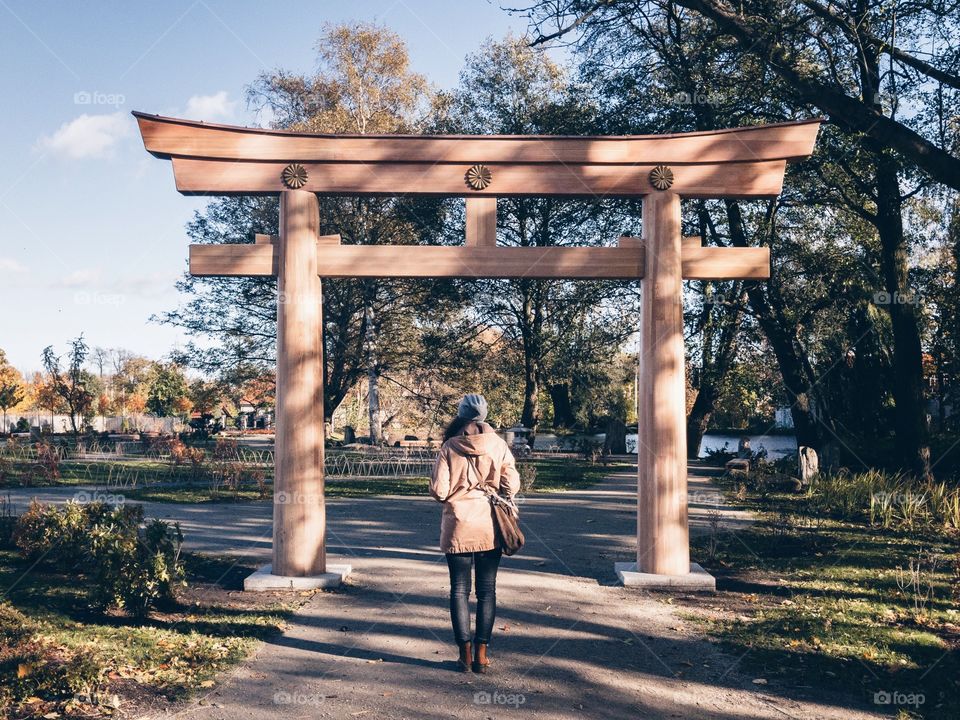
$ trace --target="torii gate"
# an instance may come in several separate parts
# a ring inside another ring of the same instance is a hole
[[[274,494],[273,562],[248,588],[319,586],[338,580],[350,567],[327,565],[325,534],[321,277],[641,279],[639,398],[637,564],[616,563],[623,584],[664,587],[714,588],[714,579],[690,562],[687,511],[687,471],[682,294],[682,279],[768,279],[769,248],[701,248],[700,238],[681,238],[681,198],[774,198],[780,193],[786,164],[811,155],[821,120],[657,136],[576,137],[564,136],[378,136],[327,135],[209,124],[134,112],[147,150],[156,157],[172,160],[177,189],[184,195],[280,195],[280,236],[257,236],[255,244],[190,245],[190,274],[201,276],[274,276],[278,277],[276,430]],[[466,241],[463,247],[341,245],[339,236],[320,236],[317,195],[425,195],[466,197]],[[642,238],[621,237],[617,247],[496,247],[496,201],[503,196],[642,197]]]

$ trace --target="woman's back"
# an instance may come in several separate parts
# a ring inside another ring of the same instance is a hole
[[[465,427],[465,434],[456,435],[445,442],[440,451],[433,470],[430,486],[431,495],[444,504],[441,522],[441,550],[446,553],[475,552],[493,549],[497,545],[489,501],[480,485],[487,485],[509,498],[519,492],[519,478],[513,457],[507,445],[486,422],[475,422]]]

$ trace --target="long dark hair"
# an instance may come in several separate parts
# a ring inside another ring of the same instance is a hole
[[[459,435],[468,424],[475,422],[474,420],[465,418],[458,415],[450,422],[444,433],[444,443],[455,436]]]

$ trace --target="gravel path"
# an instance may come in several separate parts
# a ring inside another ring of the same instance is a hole
[[[261,646],[257,654],[203,696],[194,699],[178,713],[185,718],[260,720],[273,717],[379,718],[711,718],[878,718],[853,706],[823,704],[790,696],[773,685],[760,686],[739,672],[738,658],[726,654],[680,617],[669,596],[615,586],[613,562],[634,559],[636,471],[618,472],[590,490],[529,496],[522,515],[528,543],[521,555],[504,559],[498,582],[499,609],[492,651],[496,672],[483,676],[456,673],[447,609],[448,578],[442,556],[436,550],[440,508],[429,498],[392,497],[329,500],[329,553],[332,561],[347,560],[355,569],[343,589],[314,596],[297,614],[284,635]],[[265,504],[176,505],[145,502],[147,514],[180,521],[192,550],[232,554],[268,561],[270,548],[270,506]],[[691,532],[709,532],[708,510],[721,498],[701,468],[691,468]],[[67,499],[76,489],[12,492],[15,501]],[[721,518],[727,530],[749,522],[748,516],[725,509]]]

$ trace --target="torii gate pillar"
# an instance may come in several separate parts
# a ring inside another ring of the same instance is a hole
[[[276,243],[277,280],[276,426],[272,565],[264,567],[244,580],[246,590],[330,587],[338,585],[351,568],[345,565],[328,566],[326,560],[326,530],[324,484],[324,386],[322,320],[322,295],[316,248],[319,237],[319,209],[316,194],[301,190],[285,190],[280,193],[280,233]]]
[[[638,534],[637,567],[641,572],[665,575],[681,575],[689,572],[689,550],[687,516],[687,465],[685,423],[684,349],[682,311],[681,236],[680,198],[674,192],[646,195],[643,200],[643,235],[647,244],[647,263],[645,277],[641,284],[638,399]]]

